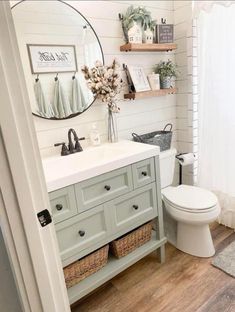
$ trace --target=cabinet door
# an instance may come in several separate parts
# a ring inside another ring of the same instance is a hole
[[[69,186],[49,193],[50,202],[54,221],[56,223],[63,221],[77,214],[78,213],[76,201],[74,188],[73,186]]]
[[[155,173],[154,160],[155,159],[151,158],[136,163],[132,165],[133,175],[133,180],[134,188],[137,188],[146,185],[155,181]]]
[[[113,200],[112,202],[107,204],[113,215],[114,227],[116,232],[124,230],[130,230],[139,225],[152,219],[158,215],[157,203],[156,192],[156,187],[155,183],[153,183],[134,191],[129,194]]]
[[[58,242],[62,260],[70,257],[89,247],[94,245],[98,242],[104,239],[109,235],[111,231],[110,226],[107,210],[102,205],[97,207],[96,207],[91,210],[78,215],[70,219],[56,225],[56,230]]]
[[[131,166],[127,166],[101,175],[84,181],[75,185],[75,189],[79,212],[85,211],[86,210],[124,194],[130,192],[133,188],[132,177]]]

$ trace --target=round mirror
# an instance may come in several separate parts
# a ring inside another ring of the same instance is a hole
[[[74,117],[88,109],[94,101],[94,97],[92,93],[88,88],[85,80],[81,71],[81,67],[86,65],[92,68],[97,60],[104,62],[102,48],[94,30],[87,20],[76,10],[72,6],[60,1],[29,1],[25,0],[18,3],[12,7],[12,11],[17,37],[19,47],[33,114],[43,118],[55,120],[60,119],[65,119]]]

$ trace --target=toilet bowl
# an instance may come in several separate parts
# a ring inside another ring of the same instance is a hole
[[[189,254],[200,257],[210,257],[214,255],[215,251],[209,227],[210,223],[216,220],[220,212],[220,207],[216,196],[211,192],[205,189],[199,187],[186,185],[180,185],[175,187],[171,186],[173,179],[176,149],[172,149],[168,151],[161,153],[160,158],[161,191],[162,195],[163,207],[171,218],[176,221],[176,236],[173,240],[175,243],[175,247]]]
[[[214,255],[215,251],[209,227],[209,223],[215,221],[221,211],[216,197],[212,192],[198,187],[185,185],[181,185],[177,187],[168,187],[162,190],[162,197],[165,208],[172,218],[177,221],[177,227],[176,248],[195,256],[202,257],[210,257]]]

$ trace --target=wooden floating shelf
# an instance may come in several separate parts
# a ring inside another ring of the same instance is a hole
[[[127,44],[120,46],[120,51],[127,51],[125,52],[132,51],[146,52],[163,51],[171,51],[177,49],[177,45],[173,43],[160,44],[156,43],[150,44],[141,44],[127,43]]]
[[[124,94],[124,98],[127,99],[131,99],[135,100],[136,99],[140,99],[148,97],[163,96],[169,94],[174,94],[178,91],[177,90],[176,88],[170,88],[168,89],[163,89],[157,90],[145,91],[133,93]]]

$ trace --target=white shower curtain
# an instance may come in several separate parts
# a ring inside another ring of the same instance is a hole
[[[210,1],[202,0],[195,0],[193,1],[194,17],[198,17],[201,13],[203,11],[210,13],[214,5],[220,5],[225,7],[229,7],[233,4],[235,4],[235,2],[234,0],[230,1],[222,0],[208,0]]]
[[[214,191],[218,196],[222,211],[219,221],[224,224],[235,229],[235,4],[229,7],[225,7],[220,5],[214,5],[209,13],[201,12],[198,19],[199,33],[199,85],[199,159],[198,182],[199,186],[205,187]]]

